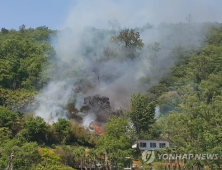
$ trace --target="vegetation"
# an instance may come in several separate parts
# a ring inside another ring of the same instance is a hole
[[[134,126],[137,136],[137,141],[141,135],[142,132],[149,133],[151,126],[155,121],[154,117],[155,115],[155,104],[154,102],[148,103],[148,99],[146,95],[142,95],[138,93],[131,96],[131,110],[129,114],[130,115],[130,119],[132,122]]]
[[[92,167],[110,169],[120,168],[126,157],[134,157],[138,159],[139,154],[131,149],[131,145],[139,138],[166,138],[176,146],[169,152],[182,153],[199,153],[220,154],[222,150],[222,37],[222,27],[219,23],[210,28],[206,26],[207,37],[201,47],[193,49],[189,46],[187,49],[177,46],[171,51],[175,61],[175,66],[170,69],[170,73],[164,76],[160,82],[147,89],[145,94],[136,93],[131,96],[130,109],[123,111],[115,116],[108,118],[105,128],[105,134],[100,136],[79,124],[74,120],[76,109],[72,103],[67,104],[68,109],[74,116],[70,120],[62,118],[50,124],[41,117],[28,113],[26,106],[35,106],[34,98],[52,77],[43,72],[44,68],[56,69],[49,65],[48,61],[55,56],[55,52],[49,41],[51,36],[55,35],[56,31],[51,30],[44,26],[33,29],[26,29],[24,25],[20,26],[19,31],[2,28],[0,35],[0,169],[13,167],[19,170],[70,169]],[[123,29],[118,34],[111,37],[112,43],[116,44],[122,53],[124,58],[133,60],[140,57],[140,51],[145,48],[139,33],[132,29]],[[213,169],[221,169],[221,156],[216,160],[186,160],[182,166],[186,169],[200,169],[206,167]],[[95,60],[95,67],[91,70],[96,74],[99,84],[101,76],[99,68],[105,60],[118,59],[118,55],[108,47],[104,51],[104,59]],[[161,42],[147,46],[154,64],[158,59]],[[152,77],[148,74],[141,79],[141,84],[146,85]],[[163,168],[163,163],[159,160],[155,165],[156,169]],[[176,30],[185,28],[179,24],[171,25]],[[91,85],[81,86],[82,79],[79,83],[82,89],[95,87]],[[160,115],[155,117],[155,110],[158,106]],[[77,74],[83,74],[82,70],[75,72]],[[100,159],[100,164],[96,161]]]
[[[109,118],[108,122],[105,127],[105,134],[99,138],[98,145],[98,150],[101,152],[105,154],[105,168],[108,169],[112,169],[113,166],[118,166],[118,163],[126,161],[125,160],[125,158],[129,156],[132,152],[131,145],[133,141],[132,140],[132,128],[130,127],[129,120],[126,119],[122,117],[114,118]]]
[[[134,58],[139,56],[137,52],[137,50],[141,50],[144,45],[142,41],[142,39],[140,39],[140,35],[139,32],[135,32],[135,30],[134,29],[128,30],[130,29],[123,29],[125,30],[121,30],[118,35],[113,37],[113,39],[116,43],[120,43],[121,47],[122,45],[122,50],[123,50],[126,57],[129,58],[134,59]]]
[[[160,106],[162,110],[166,110],[165,102],[169,103],[173,107],[166,109],[169,111],[165,113],[167,115],[165,123],[165,135],[175,144],[177,152],[190,153],[212,153],[219,154],[222,149],[222,144],[217,140],[221,140],[221,108],[221,87],[220,83],[222,82],[221,75],[221,43],[216,40],[215,33],[219,37],[221,37],[222,29],[221,28],[214,28],[209,31],[207,42],[205,46],[204,46],[195,53],[183,57],[182,62],[172,69],[171,74],[165,78],[165,79],[159,86],[159,88],[164,86],[168,88],[162,90],[162,96],[166,95],[169,91],[173,91],[176,95],[172,96],[168,95],[167,99],[163,99],[160,95],[159,100],[161,104]],[[193,168],[195,167],[200,168],[206,165],[210,166],[210,169],[220,169],[221,166],[220,159],[212,161],[194,161],[196,162],[188,161],[187,164],[187,168]],[[167,80],[174,80],[169,83]]]

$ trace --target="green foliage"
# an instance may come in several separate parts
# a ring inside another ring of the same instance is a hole
[[[124,29],[119,32],[119,35],[113,37],[113,41],[120,44],[122,46],[122,50],[123,50],[127,58],[129,58],[133,59],[137,57],[138,57],[137,50],[141,50],[144,45],[142,41],[142,39],[140,39],[140,36],[139,32],[135,32],[135,30],[133,29]]]
[[[60,155],[56,154],[54,150],[45,148],[44,147],[41,151],[41,155],[42,161],[47,167],[48,163],[50,165],[59,165],[61,163],[61,159]]]
[[[161,50],[160,43],[156,42],[153,44],[148,45],[148,49],[151,54],[151,60],[152,58],[155,62],[155,60],[158,56],[157,55],[160,50]]]
[[[52,165],[44,166],[40,164],[38,166],[33,168],[32,170],[74,170],[74,169],[68,166],[62,165]]]
[[[2,105],[6,107],[11,110],[17,110],[21,109],[30,104],[34,101],[34,97],[37,93],[34,91],[35,92],[31,92],[29,91],[24,89],[18,90],[12,90],[1,88],[0,89],[0,105]]]
[[[159,110],[162,115],[166,115],[169,111],[174,110],[178,110],[178,106],[181,102],[182,99],[180,97],[177,92],[178,91],[172,91],[165,93],[161,95],[158,99],[159,103],[157,104],[161,105],[160,110]]]
[[[12,132],[6,127],[1,127],[0,130],[0,146],[4,143],[11,139],[12,137]]]
[[[71,132],[70,122],[68,120],[64,119],[58,119],[58,122],[54,123],[53,126],[55,129],[56,134],[57,138],[58,141],[61,142],[65,143],[69,140]]]
[[[0,107],[0,127],[5,127],[12,128],[12,127],[15,123],[17,119],[17,116],[15,112],[11,111],[8,109],[4,107]]]
[[[20,170],[29,170],[32,165],[33,164],[37,164],[39,162],[40,158],[40,156],[38,152],[37,143],[25,143],[20,147],[14,147],[15,153],[14,152],[13,164],[14,168]]]
[[[0,39],[0,152],[0,169],[7,168],[10,154],[14,152],[13,165],[15,169],[43,169],[73,169],[64,165],[72,165],[77,162],[82,162],[82,168],[89,162],[96,163],[97,157],[105,156],[105,168],[124,162],[125,158],[132,155],[131,144],[135,141],[134,130],[139,138],[152,138],[167,137],[175,146],[175,152],[184,153],[209,153],[218,154],[222,149],[222,115],[222,41],[222,27],[220,26],[210,29],[208,25],[204,29],[208,31],[207,38],[200,49],[195,48],[195,42],[187,41],[193,35],[193,31],[188,31],[186,36],[178,40],[178,44],[189,42],[186,49],[178,46],[172,50],[172,57],[175,61],[175,65],[167,76],[163,77],[159,84],[150,88],[148,94],[133,94],[131,98],[131,107],[128,115],[131,120],[121,117],[110,118],[105,127],[105,136],[96,136],[77,123],[62,119],[51,125],[47,124],[42,118],[29,115],[24,117],[23,114],[12,112],[19,110],[32,103],[37,92],[52,78],[58,67],[55,63],[49,66],[47,60],[56,53],[47,41],[55,32],[44,26],[33,29],[26,29],[25,25],[21,25],[18,31],[1,28]],[[125,29],[112,38],[115,50],[109,46],[103,50],[104,57],[95,60],[93,70],[99,82],[100,77],[98,68],[105,61],[112,59],[135,59],[144,45],[138,32],[134,30]],[[95,86],[84,76],[85,72],[80,68],[70,67],[57,77],[76,75],[82,77],[77,84],[82,92]],[[219,169],[221,165],[221,159],[216,160],[188,160],[185,164],[187,169],[197,169],[206,165],[211,169]],[[167,37],[173,40],[180,35],[181,29],[189,29],[187,25],[182,23],[173,26],[166,24],[161,24],[158,29],[168,28],[174,30],[175,35]],[[148,46],[148,51],[153,62],[158,62],[158,53],[162,47],[158,42]],[[102,46],[105,31],[101,32],[94,28],[95,36],[94,42]],[[153,77],[141,77],[142,86],[149,84]],[[160,107],[161,118],[154,120],[156,104]],[[87,46],[85,56],[91,55],[94,51]],[[163,168],[161,163],[157,163],[155,168]],[[117,56],[116,49],[120,51],[123,56]],[[89,146],[94,148],[87,149],[83,146]],[[49,148],[38,148],[45,145]],[[113,31],[109,36],[117,34]],[[71,144],[67,145],[58,146],[60,144]],[[112,77],[106,77],[109,81]],[[48,70],[43,74],[44,69]]]
[[[74,159],[76,162],[80,162],[84,159],[85,155],[86,151],[85,153],[85,148],[80,146],[81,147],[74,147],[73,149]]]
[[[150,138],[158,134],[162,137],[168,138],[175,145],[175,152],[180,153],[204,153],[219,154],[222,149],[221,141],[221,121],[222,117],[221,108],[221,94],[222,88],[221,84],[222,80],[222,64],[222,48],[220,39],[222,31],[222,27],[218,27],[209,30],[208,36],[205,42],[207,42],[198,50],[193,52],[186,49],[179,48],[175,48],[173,52],[174,56],[179,57],[177,61],[176,66],[172,68],[170,74],[163,78],[160,83],[149,90],[149,94],[153,95],[153,100],[157,101],[160,108],[161,118],[156,121],[150,128],[151,132],[147,133],[141,133],[141,137]],[[210,167],[210,169],[219,169],[221,165],[220,159],[216,160],[188,160],[185,164],[186,169],[197,169],[202,167],[205,165]],[[141,106],[134,110],[139,111]]]
[[[161,162],[155,162],[154,165],[155,170],[161,170],[165,169],[165,165]]]
[[[53,50],[48,41],[49,35],[54,31],[41,27],[35,29],[37,30],[31,29],[25,29],[25,25],[21,25],[19,31],[12,31],[14,30],[9,31],[3,28],[2,28],[0,36],[0,42],[1,40],[0,47],[0,87],[14,90],[16,89],[23,88],[31,90],[35,89],[39,89],[40,85],[40,78],[42,71],[43,65],[47,62],[47,58],[52,54],[53,54]]]
[[[143,44],[141,39],[140,38],[139,32],[135,32],[135,30],[131,29],[132,30],[126,29],[120,31],[118,36],[115,38],[119,41],[123,43],[124,43],[125,47],[132,47],[139,48],[143,47],[144,44]]]
[[[1,28],[1,32],[2,34],[6,34],[10,31],[4,28]]]
[[[98,140],[97,149],[101,154],[102,151],[105,155],[105,166],[108,167],[112,164],[118,163],[124,161],[126,157],[130,157],[132,153],[131,146],[131,145],[133,138],[133,129],[131,128],[129,120],[125,118],[121,117],[112,117],[114,118],[109,118],[108,122],[105,126],[105,134],[101,136]]]
[[[134,93],[131,97],[131,110],[129,114],[131,120],[133,124],[138,138],[142,131],[149,131],[149,129],[151,126],[155,121],[154,117],[155,115],[155,104],[154,102],[148,103],[149,102],[147,96],[139,93],[135,94]]]
[[[61,163],[62,160],[60,155],[55,152],[55,150],[46,148],[42,148],[40,152],[41,158],[41,164],[40,162],[37,166],[33,166],[32,169],[35,170],[49,170],[47,169],[54,170],[52,169],[59,170],[72,170],[74,169],[68,166],[66,166],[62,164]]]
[[[30,116],[27,116],[25,121],[23,125],[23,129],[20,131],[20,135],[24,137],[27,141],[36,141],[40,143],[45,142],[46,142],[46,137],[48,128],[44,119],[38,116],[28,115]]]
[[[39,27],[35,29],[26,29],[25,25],[21,25],[18,31],[12,30],[8,30],[4,28],[1,29],[0,40],[0,105],[4,106],[12,110],[16,110],[21,109],[32,102],[37,89],[38,90],[43,87],[47,80],[41,78],[43,69],[47,64],[47,59],[54,54],[54,50],[49,43],[49,38],[50,34],[54,34],[56,32],[51,30],[46,27]]]
[[[63,164],[72,166],[74,164],[75,160],[75,156],[74,149],[75,151],[75,146],[65,145],[61,145],[63,146],[56,146],[56,153],[57,153],[61,156],[62,162]]]
[[[222,36],[222,31],[221,26],[219,29],[215,27],[213,29],[212,27],[209,31],[207,39],[208,44],[212,44],[217,46],[221,46],[222,44],[222,40],[221,42]]]
[[[14,148],[18,148],[16,147],[20,144],[19,141],[14,138],[15,139],[9,140],[6,141],[8,142],[1,143],[0,152],[0,168],[3,169],[7,167],[8,165],[9,157],[11,153],[12,153]]]
[[[94,148],[95,144],[96,137],[90,132],[81,125],[81,124],[74,122],[71,121],[71,133],[72,137],[71,138],[71,142],[76,142],[80,145],[88,146],[92,147],[93,146]]]

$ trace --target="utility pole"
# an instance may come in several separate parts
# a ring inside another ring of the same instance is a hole
[[[188,22],[190,24],[192,20],[191,14],[189,14],[187,18],[186,16],[186,19]]]
[[[11,154],[10,154],[7,168],[4,170],[13,170],[13,166],[12,161],[14,156],[14,152],[13,150]]]

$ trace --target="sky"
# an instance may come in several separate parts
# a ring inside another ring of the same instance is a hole
[[[5,27],[3,28],[10,29],[18,29],[23,23],[26,27],[27,28],[31,28],[29,27],[35,28],[39,26],[46,26],[52,29],[58,29],[61,27],[68,16],[69,12],[74,4],[75,2],[71,0],[0,0],[0,28]]]
[[[126,27],[138,25],[139,27],[141,23],[148,22],[152,24],[158,24],[162,22],[185,22],[188,15],[191,14],[193,22],[213,21],[222,22],[222,0],[0,0],[0,28],[13,29],[18,29],[20,25],[24,24],[28,28],[35,28],[39,26],[46,26],[52,29],[60,29],[69,26],[77,25],[82,23],[85,25],[95,24],[96,26],[100,25],[104,26],[107,25],[109,19],[113,20],[118,19]]]

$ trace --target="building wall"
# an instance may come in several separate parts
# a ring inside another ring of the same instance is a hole
[[[150,150],[163,149],[167,147],[169,147],[169,143],[168,141],[160,140],[138,140],[139,149],[142,150]],[[142,143],[143,146],[142,147],[140,143]]]

